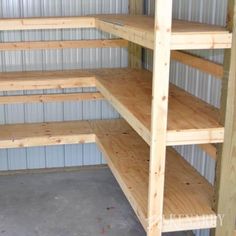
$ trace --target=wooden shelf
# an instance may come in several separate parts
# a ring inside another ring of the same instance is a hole
[[[154,48],[154,18],[142,15],[135,16],[131,15],[121,15],[111,14],[109,15],[97,15],[91,16],[69,17],[57,17],[10,19],[0,19],[0,30],[4,31],[11,30],[55,29],[76,28],[96,28],[133,42],[145,47],[152,49]],[[225,28],[221,27],[193,22],[174,20],[172,28],[171,48],[172,50],[181,49],[202,49],[225,48],[230,48],[232,41],[232,34],[228,32]]]
[[[184,49],[202,49],[225,48],[230,48],[232,41],[232,34],[228,32],[225,28],[221,27],[193,22],[184,21],[178,20],[174,20],[172,25],[171,50]],[[130,15],[116,15],[105,15],[95,16],[96,18],[95,24],[97,28],[101,30],[112,34],[133,42],[147,48],[154,49],[154,20],[152,17],[139,15],[134,16]]]
[[[96,85],[98,89],[103,95],[128,122],[145,141],[150,144],[151,130],[151,106],[152,74],[146,70],[124,69],[114,69],[110,70],[102,70],[96,71]],[[206,143],[219,143],[223,142],[224,134],[224,128],[218,123],[218,110],[201,100],[178,88],[170,84],[169,105],[168,125],[167,138],[167,145],[201,144]]]
[[[147,211],[148,201],[148,185],[149,163],[149,157],[150,147],[123,121],[115,120],[117,121],[110,121],[110,124],[99,121],[93,123],[93,129],[96,135],[97,144],[105,155],[109,166],[141,222],[144,228],[147,229],[148,225]],[[167,159],[165,183],[164,213],[163,232],[184,230],[208,228],[212,228],[216,226],[216,216],[211,207],[211,202],[213,191],[213,187],[195,170],[182,158],[172,148],[168,148],[167,153]],[[150,224],[155,223],[151,218]]]
[[[89,17],[81,16],[79,17],[44,17],[36,18],[38,17],[30,18],[1,18],[0,21],[0,30],[6,31],[11,30],[28,30],[49,29],[57,29],[78,28],[91,28],[95,27],[95,21],[94,17]]]
[[[4,125],[0,125],[0,148],[9,148],[28,147],[39,146],[58,145],[67,144],[88,143],[95,142],[95,137],[89,122],[85,121],[74,121],[72,122],[54,122],[46,123],[24,124]]]
[[[95,87],[95,79],[94,74],[92,74],[87,70],[66,70],[64,71],[50,71],[44,72],[40,71],[22,72],[8,72],[0,73],[0,91],[28,90],[49,89],[57,89],[85,87]]]

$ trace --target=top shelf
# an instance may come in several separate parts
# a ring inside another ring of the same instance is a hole
[[[154,18],[142,15],[121,15],[112,14],[108,15],[99,15],[75,17],[50,17],[44,18],[0,19],[0,31],[15,30],[52,29],[79,28],[97,28],[101,30],[125,39],[150,49],[154,49]],[[223,27],[221,27],[193,22],[174,20],[172,26],[171,50],[190,49],[207,49],[230,48],[232,43],[232,34]]]

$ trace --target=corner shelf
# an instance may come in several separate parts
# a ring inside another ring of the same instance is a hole
[[[102,70],[96,71],[96,85],[98,89],[102,94],[116,109],[128,122],[141,137],[150,145],[151,133],[151,108],[152,86],[152,73],[145,70],[127,69],[113,69],[111,70]],[[167,145],[201,144],[206,143],[219,143],[223,142],[224,136],[224,128],[218,123],[218,112],[216,108],[191,95],[183,90],[173,85],[170,85],[169,102],[168,127],[167,134]]]

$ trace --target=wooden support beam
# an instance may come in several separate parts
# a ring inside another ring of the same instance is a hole
[[[129,43],[128,49],[129,55],[129,67],[134,68],[142,68],[142,47],[134,43],[130,42]],[[129,0],[129,13],[135,15],[139,14],[143,14],[144,9],[143,8],[144,3],[143,0]]]
[[[236,182],[236,63],[235,65],[236,57],[236,0],[229,0],[228,5],[228,29],[233,32],[233,39],[232,50],[225,50],[224,69],[224,74],[222,86],[221,113],[221,120],[225,127],[225,137],[223,146],[219,144],[216,173],[215,207],[218,215],[219,213],[223,218],[222,224],[218,223],[214,236],[230,236],[234,235],[236,215]]]
[[[80,16],[82,17],[56,17],[34,18],[30,18],[16,19],[10,18],[12,19],[7,19],[1,18],[0,21],[0,30],[8,31],[9,30],[28,30],[49,29],[56,29],[77,28],[94,28],[95,26],[95,18],[93,17],[86,17]]]
[[[4,51],[6,50],[10,51],[15,50],[34,50],[55,49],[76,48],[103,48],[124,47],[128,47],[128,41],[121,39],[103,39],[99,40],[81,40],[61,41],[36,41],[20,42],[16,42],[0,43],[0,51]]]
[[[216,76],[216,78],[221,79],[223,76],[224,71],[223,70],[223,66],[221,65],[210,61],[202,58],[195,55],[192,55],[188,53],[179,51],[172,51],[171,55],[171,59],[175,60],[189,66],[193,67],[202,71],[210,74],[214,76]]]
[[[154,55],[153,72],[152,95],[151,136],[150,158],[149,171],[149,180],[148,203],[148,219],[147,236],[161,236],[162,234],[163,211],[164,199],[164,185],[165,173],[166,151],[167,118],[168,110],[169,79],[170,60],[171,40],[172,7],[172,1],[167,1],[157,0],[155,4],[154,40]]]
[[[92,100],[96,100],[103,99],[103,97],[100,92],[95,92],[93,93],[80,93],[60,94],[47,94],[31,95],[11,96],[0,96],[0,105],[7,104],[19,104],[23,103],[27,104],[32,103],[38,103],[57,102],[76,101]]]

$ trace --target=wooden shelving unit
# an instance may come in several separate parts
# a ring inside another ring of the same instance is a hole
[[[103,15],[80,17],[66,17],[11,19],[0,19],[0,30],[64,29],[69,28],[97,28],[122,38],[103,42],[95,40],[56,42],[9,42],[0,44],[0,50],[8,49],[27,50],[43,48],[70,48],[91,46],[96,47],[118,46],[131,47],[126,40],[154,50],[153,73],[140,69],[131,68],[41,72],[17,72],[0,74],[0,91],[95,87],[100,91],[95,93],[89,93],[46,95],[29,95],[0,97],[0,104],[60,101],[91,99],[107,99],[126,120],[84,121],[56,122],[49,123],[6,125],[0,126],[0,148],[11,148],[96,142],[106,157],[108,164],[143,226],[148,236],[159,236],[164,232],[210,228],[216,228],[216,236],[226,235],[224,229],[217,227],[217,213],[222,213],[222,207],[213,210],[212,206],[213,194],[213,187],[172,148],[166,146],[194,144],[222,143],[227,141],[221,158],[222,170],[219,181],[219,186],[223,184],[223,180],[229,168],[232,180],[236,175],[227,164],[227,160],[235,163],[231,160],[235,146],[228,137],[235,138],[235,124],[229,121],[235,119],[235,90],[236,84],[234,59],[236,55],[235,48],[236,32],[232,8],[234,1],[229,0],[229,26],[226,28],[192,22],[172,20],[172,6],[171,1],[156,1],[155,10],[155,18],[141,15]],[[229,85],[229,93],[225,95],[226,122],[220,122],[220,114],[218,110],[183,90],[169,83],[169,73],[170,59],[179,60],[204,71],[215,73],[219,76],[223,75],[223,67],[207,61],[211,69],[201,66],[206,60],[194,56],[170,51],[182,49],[228,49],[226,54],[225,79]],[[222,191],[219,187],[218,197],[218,202],[222,204]],[[140,56],[141,49],[133,45],[133,50]],[[228,199],[232,200],[232,193],[226,188]],[[189,62],[188,57],[194,57],[194,61]],[[231,214],[227,221],[233,219]]]

